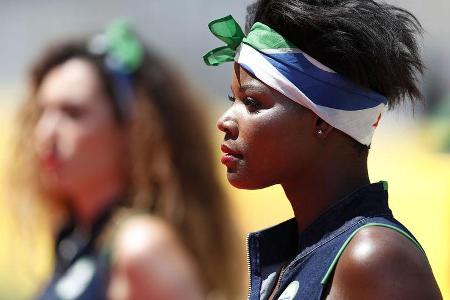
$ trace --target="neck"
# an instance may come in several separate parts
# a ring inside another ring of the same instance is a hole
[[[114,203],[121,196],[125,193],[125,185],[122,180],[115,180],[113,181],[106,181],[102,184],[92,185],[87,188],[74,192],[71,198],[74,199],[70,202],[71,208],[75,216],[77,224],[82,228],[88,230],[92,227],[94,222],[103,211],[103,210]]]
[[[282,183],[284,191],[292,206],[298,227],[300,233],[330,207],[348,194],[361,187],[370,183],[368,176],[366,160],[359,162],[344,160],[335,159],[328,163],[324,163],[319,166],[314,166],[314,169],[309,172],[303,172],[308,175],[290,182]]]

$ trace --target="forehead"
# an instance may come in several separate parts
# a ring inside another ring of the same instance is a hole
[[[290,99],[284,95],[267,85],[241,67],[239,64],[235,63],[234,68],[231,87],[233,93],[237,95],[240,93],[251,93],[252,95],[256,95],[261,96],[264,100],[276,103],[282,104],[284,107],[294,111],[299,111],[304,110],[303,106]]]
[[[49,104],[62,101],[77,103],[85,103],[91,101],[100,93],[100,79],[93,65],[84,59],[78,58],[73,58],[60,65],[55,67],[49,71],[43,80],[37,94],[37,98],[39,102],[43,102]]]
[[[232,79],[232,87],[242,90],[243,89],[256,89],[265,92],[270,92],[271,88],[267,86],[253,75],[249,73],[237,63],[235,63],[234,66],[233,74]]]

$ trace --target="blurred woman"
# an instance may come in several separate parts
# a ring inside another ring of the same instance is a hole
[[[215,176],[206,130],[192,92],[159,56],[146,49],[126,24],[120,22],[112,24],[105,33],[92,39],[55,44],[44,53],[32,68],[30,96],[21,110],[19,137],[17,148],[16,181],[28,190],[34,199],[48,208],[54,225],[59,230],[56,239],[56,262],[52,279],[38,299],[233,299],[238,291],[239,278],[234,267],[235,254],[232,238],[233,228],[224,194]]]

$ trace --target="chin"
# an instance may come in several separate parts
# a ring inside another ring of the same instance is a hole
[[[49,195],[52,197],[58,198],[59,196],[64,194],[64,189],[59,181],[49,181],[48,179],[46,180],[42,180],[41,183],[45,194]]]
[[[61,179],[59,175],[60,174],[52,173],[45,173],[40,175],[40,179],[41,183],[45,189],[52,190],[60,189],[62,185],[61,183]]]
[[[70,182],[71,182],[67,177],[62,174],[62,172],[41,172],[40,177],[40,183],[44,189],[45,190],[53,194],[64,194],[64,193],[68,188]]]
[[[264,184],[260,182],[254,181],[248,179],[244,179],[240,176],[235,173],[227,173],[227,178],[229,183],[234,187],[240,189],[253,190],[262,189],[270,186],[273,184]]]

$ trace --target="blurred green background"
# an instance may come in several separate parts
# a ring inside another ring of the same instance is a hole
[[[212,19],[232,13],[239,22],[243,24],[246,5],[253,1],[229,1],[199,0],[183,1],[167,0],[142,1],[100,0],[87,2],[46,0],[28,1],[3,0],[0,12],[0,35],[3,40],[0,53],[0,283],[0,300],[29,299],[51,272],[51,239],[45,220],[34,218],[27,220],[33,224],[32,231],[24,231],[12,211],[12,207],[19,207],[23,204],[2,193],[7,176],[5,167],[9,159],[11,140],[14,134],[14,114],[25,94],[28,66],[38,53],[48,42],[64,38],[99,32],[105,24],[118,17],[126,17],[137,29],[144,40],[164,54],[167,59],[189,77],[190,81],[205,90],[201,97],[206,98],[205,111],[210,121],[208,125],[218,158],[221,135],[215,128],[215,120],[228,103],[226,98],[229,88],[231,65],[213,69],[204,66],[200,56],[220,43],[209,34],[206,24]],[[396,110],[387,114],[378,127],[369,156],[369,173],[372,181],[385,180],[389,182],[390,203],[396,217],[409,227],[425,248],[445,299],[450,297],[450,23],[450,0],[399,0],[389,2],[397,4],[412,11],[422,23],[425,29],[423,45],[423,54],[428,69],[421,83],[425,98],[425,104]],[[226,183],[224,170],[217,159],[217,169],[230,196],[243,241],[247,232],[280,222],[292,216],[289,204],[280,188],[275,187],[259,191],[244,191],[233,189]],[[241,251],[245,251],[244,242]]]

